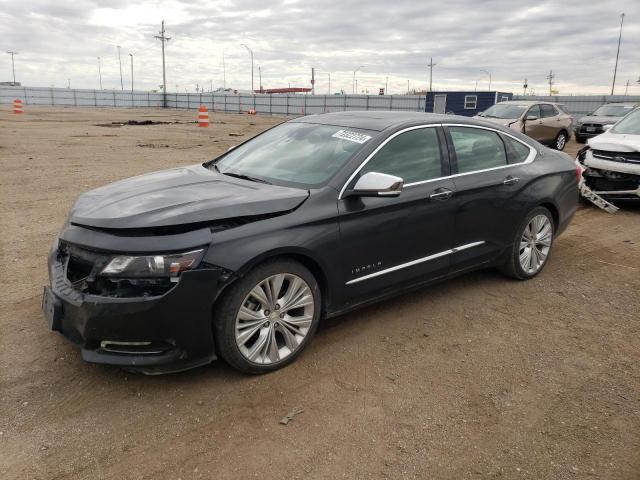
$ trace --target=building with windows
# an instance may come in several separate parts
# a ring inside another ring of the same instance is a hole
[[[513,93],[493,91],[446,91],[442,92],[430,92],[426,93],[425,112],[444,113],[466,116],[473,116],[485,110],[496,103],[513,99]]]

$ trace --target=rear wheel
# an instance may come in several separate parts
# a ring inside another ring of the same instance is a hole
[[[554,236],[554,225],[553,218],[549,210],[543,207],[537,207],[528,214],[516,232],[515,238],[507,259],[501,268],[504,273],[516,279],[525,280],[533,277],[540,273],[546,264],[552,247]]]
[[[278,369],[292,362],[302,351],[317,329],[321,308],[319,287],[313,275],[302,265],[294,261],[283,259],[269,262],[257,267],[231,287],[221,299],[214,313],[214,327],[218,351],[225,361],[242,372],[251,373],[264,373]]]
[[[568,139],[568,135],[565,131],[561,131],[557,136],[555,139],[554,144],[554,148],[557,150],[562,151],[565,147]]]

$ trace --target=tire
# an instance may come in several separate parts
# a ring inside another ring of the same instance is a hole
[[[553,144],[553,148],[560,151],[564,150],[565,147],[568,140],[568,135],[566,131],[562,131],[560,132],[559,132],[555,139]]]
[[[515,236],[504,263],[500,268],[503,273],[513,278],[520,280],[527,280],[536,276],[542,271],[548,262],[548,259],[552,249],[555,232],[555,227],[553,218],[549,210],[544,207],[536,207],[528,213],[517,229]],[[546,232],[545,228],[539,231],[535,239],[526,233],[531,231],[530,227],[533,223],[535,218],[540,221],[540,225],[548,226],[549,232],[548,238],[540,233]],[[536,263],[535,268],[526,268],[523,265],[533,266],[533,243],[535,243],[535,256]],[[528,248],[529,253],[529,262],[526,261],[527,257],[526,252]],[[536,264],[539,259],[542,259],[542,263]],[[547,221],[542,221],[544,217]]]
[[[244,373],[259,374],[270,372],[283,367],[294,361],[310,341],[317,329],[321,312],[321,294],[317,281],[308,269],[299,263],[288,259],[275,259],[257,266],[225,291],[215,306],[213,323],[217,352],[231,366]]]

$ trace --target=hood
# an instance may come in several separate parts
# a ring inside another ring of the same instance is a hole
[[[596,150],[600,150],[618,152],[636,152],[640,151],[640,135],[618,134],[611,132],[607,132],[592,138],[587,141],[589,147]]]
[[[603,125],[610,124],[614,124],[623,117],[599,116],[585,116],[578,119],[577,123],[582,124],[582,123],[593,124]]]
[[[142,228],[172,226],[220,220],[237,217],[271,214],[292,210],[301,204],[310,195],[307,190],[258,183],[226,176],[198,165],[188,167],[171,169],[125,179],[88,192],[79,197],[71,212],[70,221],[75,224],[101,228]]]
[[[513,128],[517,125],[519,124],[520,120],[518,119],[511,119],[495,118],[483,116],[477,116],[476,118],[495,124]]]

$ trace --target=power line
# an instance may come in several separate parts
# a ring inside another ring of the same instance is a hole
[[[546,78],[548,79],[549,83],[549,94],[551,97],[552,93],[552,92],[554,81],[555,76],[552,70],[550,70],[550,72],[548,76]]]
[[[161,28],[160,35],[154,38],[161,40],[162,50],[162,59],[163,79],[163,83],[162,87],[163,91],[163,107],[165,108],[167,107],[166,86],[166,78],[165,55],[165,42],[169,42],[170,38],[165,36],[165,32],[164,19],[161,23]]]
[[[121,90],[124,90],[123,85],[122,65],[121,60],[121,48],[118,44],[117,46],[119,63],[120,74],[121,86]]]
[[[8,51],[5,53],[7,53],[11,55],[12,67],[13,77],[13,81],[14,87],[16,83],[15,70],[14,59],[14,55],[18,55],[19,52],[13,51]]]
[[[433,67],[437,65],[433,63],[433,60],[430,56],[430,63],[426,66],[428,66],[430,71],[429,86],[429,90],[431,93],[432,89],[432,81]]]
[[[623,13],[622,12],[621,17],[619,36],[616,58],[615,62],[613,80],[611,92],[611,95],[614,95],[614,93],[616,78],[618,62],[620,50],[623,24],[625,14]]]

